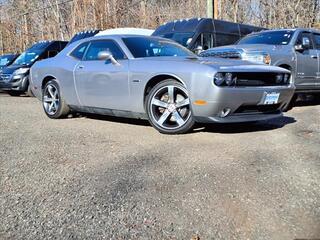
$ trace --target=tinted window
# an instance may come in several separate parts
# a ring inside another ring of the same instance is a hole
[[[217,33],[216,36],[216,46],[220,46],[229,45],[236,43],[239,39],[240,37],[236,35],[227,34]]]
[[[0,56],[0,65],[1,67],[5,66],[11,62],[13,57],[9,56]]]
[[[27,65],[31,64],[36,61],[43,52],[42,50],[29,50],[23,53],[14,61],[13,65]]]
[[[163,35],[164,38],[167,38],[175,41],[186,47],[188,46],[188,40],[193,37],[194,33],[171,33]]]
[[[218,33],[229,33],[239,35],[239,24],[229,22],[218,20],[214,20],[215,31]]]
[[[185,48],[178,44],[172,41],[163,39],[153,38],[134,37],[131,37],[127,38],[122,39],[134,57],[136,58],[155,57],[170,56],[174,57],[175,56],[194,56],[194,54]]]
[[[311,38],[311,34],[307,32],[304,32],[300,34],[297,39],[296,44],[297,45],[302,45],[303,41],[303,38],[307,38],[309,40],[311,48],[313,48],[313,46]]]
[[[99,41],[92,41],[89,47],[85,57],[85,60],[90,61],[95,60],[99,60],[98,56],[100,52],[105,51],[107,51],[111,53],[116,60],[126,59],[124,54],[121,50],[120,48],[114,41],[110,40],[101,40]]]
[[[202,33],[204,34],[200,34],[196,41],[194,45],[194,48],[198,48],[196,47],[200,46],[204,49],[202,50],[206,50],[210,48],[214,47],[214,42],[215,42],[212,34],[210,33]]]
[[[314,32],[315,45],[317,49],[320,49],[320,34],[315,34]]]
[[[245,37],[238,42],[238,44],[260,44],[279,45],[285,45],[289,44],[290,41],[294,32],[292,31],[275,31],[271,32],[264,32],[252,34],[248,36]]]
[[[80,60],[82,60],[84,55],[89,43],[87,42],[85,43],[83,43],[78,46],[70,55]]]

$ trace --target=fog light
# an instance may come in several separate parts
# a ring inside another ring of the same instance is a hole
[[[224,118],[228,116],[230,114],[231,110],[230,108],[226,108],[222,110],[220,114],[220,117]]]

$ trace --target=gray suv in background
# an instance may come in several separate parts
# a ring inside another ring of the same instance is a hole
[[[211,56],[227,58],[247,60],[255,63],[268,64],[282,67],[291,71],[296,89],[296,93],[313,93],[320,94],[320,32],[312,29],[304,29],[299,28],[295,29],[268,30],[250,34],[240,40],[237,44],[210,49],[199,54],[202,56]]]

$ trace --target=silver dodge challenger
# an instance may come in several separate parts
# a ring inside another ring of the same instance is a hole
[[[161,38],[135,35],[111,35],[107,36],[97,36],[76,42],[68,46],[54,58],[37,62],[31,69],[31,78],[32,90],[38,99],[42,101],[43,109],[48,117],[54,119],[65,117],[71,112],[84,112],[134,118],[148,119],[151,125],[161,133],[174,134],[185,133],[192,129],[195,122],[209,123],[214,122],[224,123],[258,121],[279,117],[292,97],[294,90],[290,72],[282,68],[249,63],[244,61],[214,58],[200,58],[182,46],[170,40]]]

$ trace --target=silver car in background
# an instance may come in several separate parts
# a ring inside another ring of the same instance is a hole
[[[208,123],[217,122],[226,123],[264,120],[279,117],[294,93],[294,87],[291,80],[290,72],[282,68],[252,64],[248,62],[209,58],[200,58],[182,46],[170,40],[161,38],[135,35],[114,35],[110,36],[97,36],[76,42],[66,48],[54,58],[38,62],[31,68],[31,75],[33,91],[38,99],[42,101],[43,108],[48,117],[55,119],[66,116],[70,111],[119,116],[124,117],[148,119],[153,127],[162,133],[172,134],[185,133],[192,129],[195,122],[204,122]]]

